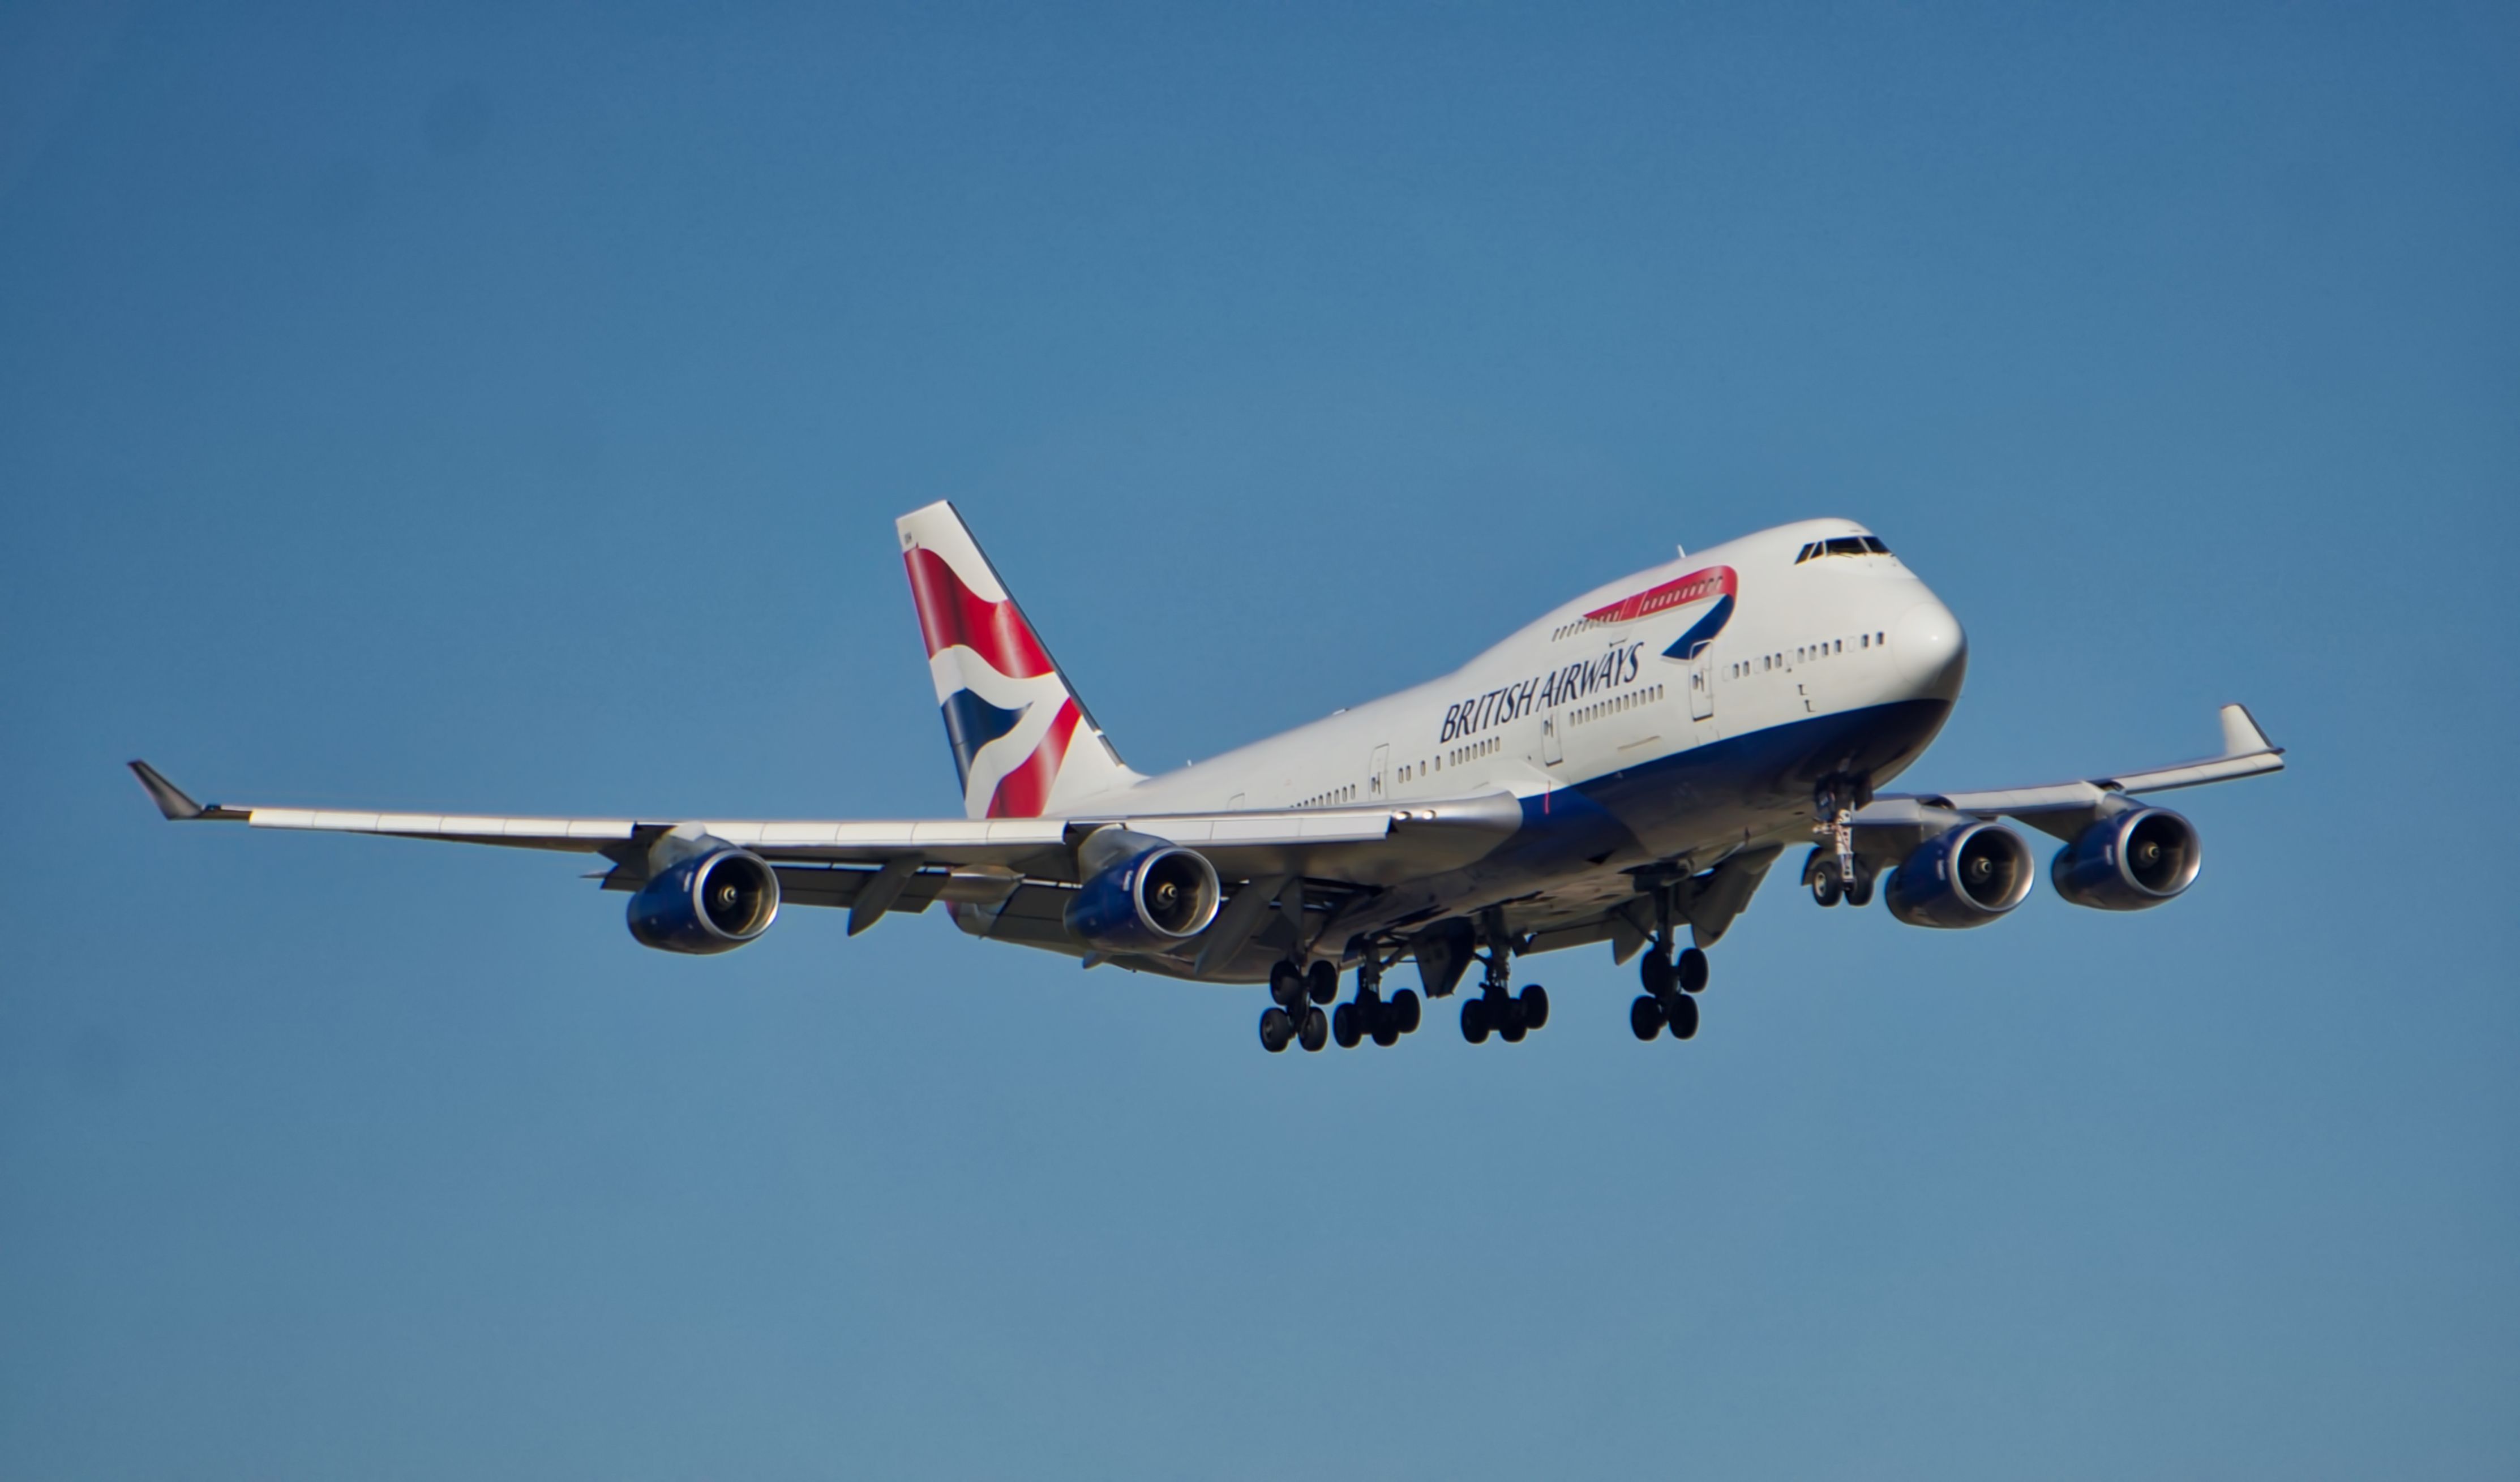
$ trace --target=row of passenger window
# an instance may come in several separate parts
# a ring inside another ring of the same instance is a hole
[[[1579,707],[1569,717],[1571,724],[1583,724],[1660,699],[1664,692],[1663,685],[1655,684],[1627,694]]]
[[[1491,737],[1481,741],[1451,748],[1434,759],[1431,770],[1439,773],[1447,763],[1458,766],[1475,758],[1495,753],[1502,748],[1502,737]],[[1430,770],[1427,763],[1422,760],[1414,766],[1405,764],[1398,769],[1397,783],[1402,784],[1424,779]]]
[[[1788,669],[1794,664],[1846,652],[1845,640],[1840,638],[1823,643],[1797,647],[1789,655],[1782,651],[1734,662],[1728,666],[1729,677],[1739,678],[1753,674]],[[1859,651],[1886,646],[1886,633],[1875,632],[1858,635]]]
[[[1300,801],[1293,806],[1299,808],[1316,808],[1354,800],[1358,792],[1356,785],[1348,785],[1343,786],[1330,789]]]

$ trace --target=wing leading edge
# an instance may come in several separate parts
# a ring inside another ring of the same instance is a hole
[[[2011,816],[2050,833],[2069,836],[2092,818],[2123,805],[2115,801],[2133,793],[2173,789],[2282,771],[2284,749],[2272,743],[2243,704],[2231,703],[2220,707],[2225,751],[2216,756],[2090,779],[2022,787],[1928,794],[1880,794],[1853,816],[1858,827],[1915,827],[1949,815]]]
[[[1243,878],[1289,872],[1367,882],[1486,848],[1519,823],[1519,805],[1507,793],[1401,808],[1289,809],[1205,814],[1138,815],[1121,810],[1063,818],[791,821],[647,820],[628,818],[560,818],[379,812],[200,804],[143,760],[128,765],[168,820],[242,822],[252,828],[369,834],[603,855],[626,866],[668,831],[702,832],[779,864],[881,866],[914,857],[929,869],[992,868],[1053,880],[1075,880],[1074,845],[1099,829],[1117,825],[1197,850],[1229,876]]]

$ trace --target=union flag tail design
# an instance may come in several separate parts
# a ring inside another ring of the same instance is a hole
[[[949,502],[939,502],[900,517],[896,525],[945,727],[971,818],[1042,817],[1142,779],[1122,763]]]

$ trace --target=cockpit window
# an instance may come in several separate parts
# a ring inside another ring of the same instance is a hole
[[[1858,537],[1839,537],[1808,543],[1802,547],[1795,560],[1796,564],[1821,557],[1840,556],[1890,555],[1889,549],[1876,537],[1866,535]]]

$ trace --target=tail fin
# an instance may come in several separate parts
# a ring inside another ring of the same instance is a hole
[[[1050,816],[1072,803],[1142,780],[1121,761],[948,501],[904,515],[896,522],[936,694],[971,818]]]

